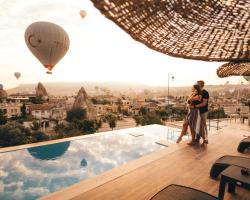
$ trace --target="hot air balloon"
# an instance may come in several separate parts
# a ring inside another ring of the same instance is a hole
[[[17,79],[19,79],[21,77],[21,73],[19,72],[15,72],[14,75],[16,78]]]
[[[80,9],[79,13],[81,17],[81,18],[85,18],[87,13],[85,12],[87,11],[81,10]]]
[[[64,155],[67,151],[70,145],[70,141],[66,142],[61,142],[59,143],[42,146],[35,147],[29,148],[28,147],[28,151],[32,157],[33,157],[40,160],[54,160],[58,159]]]
[[[52,70],[55,65],[62,59],[67,52],[69,48],[70,41],[68,35],[63,28],[53,23],[47,22],[35,22],[28,26],[28,27],[25,32],[25,40],[26,44],[32,53],[44,66],[44,67],[48,69],[47,73],[52,74]]]
[[[249,81],[250,80],[250,76],[243,76],[246,81]]]
[[[0,84],[0,90],[3,90],[3,86],[4,85]]]
[[[87,165],[87,161],[84,157],[81,161],[81,165],[82,167],[86,167]]]

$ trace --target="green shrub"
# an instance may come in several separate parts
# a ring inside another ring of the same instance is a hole
[[[19,145],[36,142],[44,141],[49,139],[49,135],[48,137],[46,134],[39,131],[36,131],[32,132],[31,129],[25,127],[19,123],[15,122],[8,122],[7,124],[0,126],[0,146],[3,147],[18,145]]]
[[[73,109],[67,112],[67,115],[66,120],[69,122],[73,122],[78,120],[82,120],[86,118],[86,110],[81,108],[73,108]]]

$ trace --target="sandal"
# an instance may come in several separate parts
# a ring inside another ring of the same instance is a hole
[[[203,147],[207,145],[208,144],[208,140],[204,140],[202,144],[200,145]]]
[[[194,141],[190,141],[186,144],[190,145],[194,145],[196,143]]]

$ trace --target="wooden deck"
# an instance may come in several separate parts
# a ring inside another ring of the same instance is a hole
[[[85,192],[73,198],[75,200],[113,200],[117,199],[124,200],[142,200],[149,199],[160,190],[168,185],[173,183],[188,186],[205,191],[215,196],[218,196],[219,180],[214,180],[210,179],[209,174],[210,168],[213,162],[219,157],[226,154],[233,155],[238,155],[250,157],[250,154],[241,154],[237,153],[237,146],[242,137],[243,134],[248,134],[249,129],[245,127],[245,131],[236,124],[223,129],[219,134],[210,135],[208,148],[202,148],[199,146],[191,147],[184,144],[179,144],[184,146],[183,148],[179,148],[165,156],[162,157],[127,173],[115,179],[101,185],[95,188]],[[232,195],[225,191],[225,200],[250,200],[250,191],[237,187],[235,195]]]

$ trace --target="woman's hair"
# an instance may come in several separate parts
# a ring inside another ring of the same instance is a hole
[[[198,82],[197,80],[197,84],[201,85],[200,86],[200,87],[204,87],[205,83],[203,80],[199,80]]]
[[[202,92],[200,86],[198,84],[194,84],[193,87],[195,89],[196,89],[198,95],[201,95]]]

